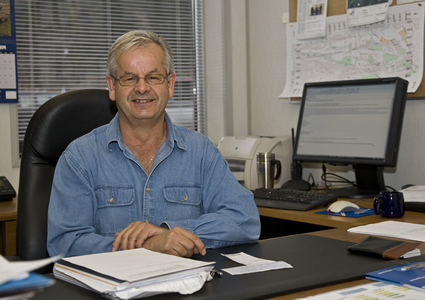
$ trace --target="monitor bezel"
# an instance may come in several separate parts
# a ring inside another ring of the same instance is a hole
[[[325,163],[333,165],[367,165],[380,166],[395,167],[397,163],[405,108],[407,96],[407,90],[408,82],[402,78],[394,77],[389,78],[383,78],[365,79],[338,81],[329,81],[323,82],[305,83],[302,96],[294,147],[293,156],[293,161],[306,162],[312,162]],[[388,133],[387,145],[385,151],[385,156],[382,158],[348,157],[338,157],[319,155],[304,155],[298,154],[298,149],[300,134],[299,134],[303,118],[307,92],[310,87],[324,87],[366,85],[387,84],[390,83],[395,83],[395,87],[390,126]]]

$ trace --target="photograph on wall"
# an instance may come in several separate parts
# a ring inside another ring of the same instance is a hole
[[[10,12],[10,0],[0,0],[0,36],[7,37],[11,37],[12,35],[11,17]]]

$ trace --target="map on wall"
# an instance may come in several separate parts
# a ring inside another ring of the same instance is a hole
[[[285,87],[279,98],[301,97],[305,82],[331,81],[357,79],[392,77],[400,77],[409,81],[408,93],[412,93],[416,91],[421,83],[423,74],[424,38],[424,18],[425,2],[393,6],[389,8],[386,20],[380,23],[355,27],[348,27],[346,23],[346,15],[332,16],[327,18],[327,32],[326,37],[306,40],[296,40],[296,23],[290,23],[287,27],[287,67]]]

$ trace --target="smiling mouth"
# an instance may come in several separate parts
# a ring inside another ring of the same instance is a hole
[[[152,101],[154,100],[133,100],[134,102],[139,103],[147,103]]]

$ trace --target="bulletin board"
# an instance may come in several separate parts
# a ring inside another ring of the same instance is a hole
[[[346,7],[347,3],[346,0],[328,0],[327,15],[328,16],[341,15],[346,14]],[[425,99],[425,81],[423,77],[422,81],[415,93],[408,93],[408,99]],[[289,0],[289,20],[292,24],[292,22],[297,22],[297,0]],[[392,6],[397,5],[397,0],[393,0]],[[425,55],[424,57],[424,63],[425,61]],[[425,70],[424,72],[424,78],[425,76]]]

